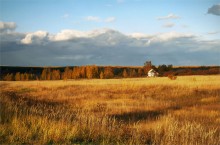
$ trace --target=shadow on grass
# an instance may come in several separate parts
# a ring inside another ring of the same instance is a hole
[[[68,115],[68,121],[72,121],[75,117],[75,112],[67,110],[69,109],[68,105],[65,105],[65,102],[49,100],[39,100],[36,98],[32,98],[28,96],[11,91],[6,91],[8,92],[3,92],[1,97],[0,100],[0,123],[11,122],[14,117],[24,117],[28,115],[41,117],[45,117],[48,119],[59,121],[57,120],[65,119]]]
[[[109,116],[114,118],[115,118],[115,119],[126,122],[135,122],[145,120],[154,120],[158,118],[159,116],[164,115],[164,112],[160,111],[137,111],[135,112],[131,112],[120,114],[116,114]]]
[[[26,104],[26,105],[30,107],[40,105],[45,106],[52,107],[64,104],[65,103],[60,101],[46,100],[39,100],[36,98],[32,98],[29,96],[23,95],[22,93],[18,93],[13,91],[9,91],[5,92],[2,92],[2,94],[8,97],[8,99],[12,101],[13,102],[22,102]]]
[[[169,111],[173,111],[182,109],[182,107],[180,106],[172,106],[170,107],[169,107],[162,109],[147,111],[140,111],[130,112],[119,114],[114,114],[109,117],[111,117],[115,118],[117,120],[125,122],[129,122],[133,123],[131,122],[144,121],[142,120],[149,121],[153,121],[157,119],[158,119],[158,117],[168,114]]]

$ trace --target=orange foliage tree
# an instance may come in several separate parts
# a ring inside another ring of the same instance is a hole
[[[90,66],[86,66],[86,77],[89,78],[87,79],[98,78],[99,74],[98,76],[98,67],[94,65]]]
[[[110,67],[106,67],[104,70],[104,78],[108,78],[106,79],[113,78],[114,77],[114,73],[112,68]]]

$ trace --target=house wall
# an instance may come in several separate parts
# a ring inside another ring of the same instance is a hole
[[[154,77],[155,75],[155,73],[151,72],[152,73],[148,73],[149,78],[150,77]]]
[[[154,77],[158,76],[158,73],[152,69],[148,72],[148,77]]]

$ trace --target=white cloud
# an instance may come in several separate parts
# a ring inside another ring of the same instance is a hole
[[[37,31],[33,33],[28,33],[21,41],[22,44],[42,44],[46,41],[48,40],[48,34],[49,36],[48,32],[44,31]]]
[[[87,16],[86,19],[88,21],[100,22],[101,20],[99,17],[95,16]]]
[[[109,17],[105,19],[105,22],[110,23],[116,21],[116,18],[114,17]]]
[[[148,40],[152,42],[157,42],[155,43],[169,41],[176,39],[183,38],[192,38],[197,36],[194,35],[189,33],[185,33],[171,32],[166,32],[168,33],[163,33],[153,34],[149,35],[149,34],[138,33],[134,33],[129,35],[130,36],[137,39],[143,39],[141,40],[145,39]]]
[[[63,30],[60,32],[54,35],[51,35],[50,38],[51,41],[64,41],[73,39],[78,38],[91,38],[96,37],[103,34],[109,34],[113,31],[116,32],[116,31],[106,28],[102,28],[104,29],[98,29],[90,31],[80,31],[68,29]]]
[[[83,38],[88,37],[88,33],[86,32],[79,31],[75,30],[66,29],[64,30],[63,30],[55,35],[50,37],[50,40],[55,41],[60,41],[69,40],[75,38]]]
[[[70,15],[66,13],[67,14],[65,14],[61,17],[66,19],[70,17]]]
[[[156,19],[161,20],[173,19],[177,19],[181,18],[177,15],[170,13],[172,14],[169,14],[166,16],[159,17]]]
[[[188,33],[184,33],[172,32],[168,32],[166,33],[162,33],[154,35],[154,37],[152,37],[151,41],[157,42],[161,42],[170,41],[175,39],[184,38],[194,38],[195,36],[195,35]]]
[[[0,32],[5,32],[12,31],[16,29],[16,23],[14,22],[0,22]]]
[[[217,5],[214,5],[210,8],[209,8],[207,13],[210,14],[211,14],[215,15],[220,16],[220,4],[215,4]]]
[[[211,31],[206,34],[212,35],[219,34],[220,32],[220,31]]]
[[[163,25],[163,27],[170,28],[175,26],[175,24],[173,23],[167,23]]]
[[[136,39],[149,39],[153,37],[153,35],[146,34],[137,32],[137,33],[128,34],[128,36],[129,36]]]

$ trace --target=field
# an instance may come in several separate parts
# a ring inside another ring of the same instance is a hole
[[[0,144],[104,144],[131,144],[176,145],[220,145],[220,75],[214,76],[191,76],[179,77],[175,80],[171,80],[166,77],[150,78],[109,79],[74,80],[44,81],[32,81],[0,82],[1,91],[0,100]]]

